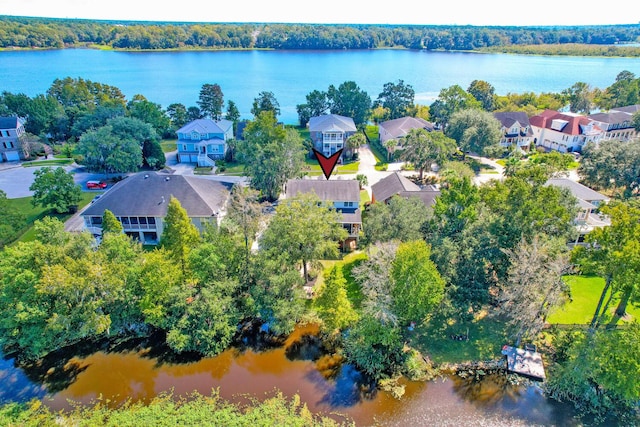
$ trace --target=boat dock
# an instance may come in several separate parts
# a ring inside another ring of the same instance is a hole
[[[530,378],[542,381],[546,378],[544,367],[541,356],[535,349],[525,349],[504,345],[502,349],[502,354],[506,356],[507,360],[507,370]]]

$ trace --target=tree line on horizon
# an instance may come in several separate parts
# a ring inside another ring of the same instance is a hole
[[[565,44],[608,45],[637,42],[640,36],[640,28],[636,25],[572,26],[541,26],[537,27],[497,26],[386,25],[366,24],[339,25],[335,24],[201,23],[118,21],[42,18],[5,16],[0,18],[0,48],[61,48],[94,45],[120,49],[139,49],[143,50],[207,48],[212,49],[348,49],[399,48],[438,50],[476,50],[484,48],[520,45],[561,45]]]

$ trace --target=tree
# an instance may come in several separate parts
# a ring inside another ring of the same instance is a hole
[[[457,111],[467,109],[478,109],[482,106],[479,101],[475,99],[472,95],[466,92],[458,85],[454,85],[440,91],[438,98],[430,105],[429,109],[430,115],[432,120],[439,125],[446,131],[451,116]]]
[[[194,106],[191,106],[187,108],[187,118],[188,122],[196,120],[201,119],[204,117],[201,111],[198,107]]]
[[[239,155],[245,164],[245,171],[250,177],[251,186],[260,192],[262,197],[272,201],[278,199],[286,180],[299,176],[304,162],[305,151],[299,133],[293,129],[284,129],[276,124],[276,119],[272,112],[263,112],[252,122],[246,126],[244,140],[239,143]]]
[[[374,244],[377,242],[385,242],[393,240],[406,241],[418,239],[422,236],[421,231],[421,226],[427,219],[429,212],[429,208],[417,197],[411,197],[407,198],[395,195],[387,203],[377,202],[370,205],[364,213],[363,222],[363,226],[367,242]]]
[[[637,104],[640,99],[640,79],[636,78],[635,74],[627,70],[624,70],[617,75],[614,83],[606,89],[598,100],[598,104],[602,109],[606,110],[617,107]]]
[[[123,228],[121,223],[111,211],[107,209],[103,212],[102,221],[102,231],[103,235],[107,233],[114,233],[118,234],[123,232]]]
[[[464,109],[456,112],[450,116],[449,124],[445,133],[456,141],[461,150],[483,155],[488,148],[498,144],[502,135],[500,122],[490,113],[485,111],[474,109]]]
[[[477,100],[481,103],[483,109],[490,112],[494,110],[496,102],[495,88],[489,83],[485,81],[481,80],[473,80],[467,90],[467,92],[473,96]]]
[[[440,302],[444,295],[444,281],[441,277],[436,266],[430,258],[431,250],[424,240],[415,240],[399,244],[391,270],[391,277],[393,282],[391,293],[393,300],[393,309],[401,323],[407,324],[411,321],[423,322]]]
[[[343,275],[341,267],[333,266],[325,278],[322,286],[319,290],[313,304],[323,322],[323,329],[330,333],[343,329],[349,326],[357,320],[358,316],[347,296],[346,285],[346,281]]]
[[[183,276],[187,271],[187,259],[191,250],[200,242],[200,235],[198,230],[192,222],[186,211],[181,205],[179,200],[171,195],[167,209],[167,213],[164,219],[164,227],[160,242],[162,247],[166,248],[173,260],[177,262],[182,268]]]
[[[224,99],[221,87],[217,84],[204,84],[200,91],[197,103],[203,115],[207,116],[216,121],[222,119],[222,108],[224,104]]]
[[[352,118],[356,126],[364,125],[369,117],[372,103],[371,99],[366,91],[360,89],[358,85],[353,81],[346,81],[338,86],[338,88],[332,85],[328,87],[327,98],[329,102],[331,113]]]
[[[254,100],[252,106],[251,113],[257,118],[264,112],[271,112],[276,119],[280,112],[280,106],[273,92],[265,91],[261,91],[258,95]]]
[[[77,205],[82,199],[82,192],[80,186],[75,184],[72,173],[66,172],[61,166],[54,169],[50,167],[44,167],[34,171],[35,178],[29,189],[33,194],[32,202],[33,206],[51,207],[58,213],[63,213],[70,212],[73,207],[77,207]]]
[[[361,132],[357,132],[350,136],[349,136],[345,142],[345,145],[348,151],[348,155],[344,157],[350,158],[353,157],[353,153],[357,153],[358,148],[365,144],[366,144],[366,139],[365,135]]]
[[[233,123],[233,127],[234,135],[236,135],[237,129],[237,125],[239,121],[241,116],[237,106],[234,101],[229,100],[227,103],[227,107],[224,119],[231,121]]]
[[[108,124],[95,130],[91,130],[82,135],[77,147],[78,151],[83,155],[85,164],[89,170],[103,171],[107,175],[110,173],[123,173],[135,171],[143,164],[141,143],[130,137],[123,137],[116,133],[113,127]],[[127,120],[136,120],[134,119],[124,119]]]
[[[414,105],[415,92],[412,86],[404,83],[404,81],[400,79],[395,83],[389,82],[384,84],[383,90],[378,96],[376,103],[389,111],[389,115],[386,119],[390,120],[406,116],[408,112]]]
[[[310,263],[329,257],[337,257],[339,250],[338,243],[347,237],[346,231],[340,224],[340,214],[336,211],[320,204],[320,199],[314,194],[302,194],[278,205],[275,214],[269,223],[260,240],[260,248],[267,252],[281,254],[287,258],[292,265],[298,265],[302,268],[304,280],[309,281],[308,267]]]
[[[323,115],[329,110],[329,101],[327,97],[327,93],[316,90],[314,90],[306,95],[306,103],[297,105],[296,108],[298,114],[300,126],[306,126],[310,118]]]
[[[456,146],[454,140],[446,136],[442,132],[436,131],[428,131],[424,129],[419,128],[415,129],[411,129],[407,135],[401,139],[400,144],[403,150],[402,155],[402,159],[412,164],[419,172],[419,179],[422,180],[425,171],[430,171],[432,164],[442,165],[456,152]]]
[[[549,239],[537,236],[530,242],[523,238],[515,249],[505,250],[510,262],[505,282],[501,286],[500,304],[494,315],[508,319],[509,325],[515,329],[516,346],[519,346],[522,338],[534,339],[542,329],[551,310],[560,305],[564,302],[568,293],[568,288],[562,276],[568,271],[568,259],[563,247],[566,242]]]
[[[634,128],[637,132],[640,132],[640,112],[635,112],[632,117],[632,121]]]
[[[169,117],[162,109],[161,105],[148,101],[143,95],[134,95],[133,99],[127,103],[127,109],[130,117],[138,119],[145,123],[150,124],[159,136],[168,136],[171,122]]]
[[[578,172],[583,183],[596,189],[611,189],[621,193],[622,197],[628,198],[636,194],[640,186],[640,141],[630,141],[623,144],[614,140],[606,140],[597,144],[589,143],[585,145]]]
[[[567,97],[570,105],[570,111],[574,113],[580,113],[589,114],[593,107],[593,100],[594,96],[593,91],[587,83],[582,82],[578,82],[569,88],[563,91],[563,95]]]
[[[360,190],[361,190],[366,186],[368,185],[368,179],[366,175],[364,174],[357,174],[356,177],[357,182],[358,180]]]
[[[0,247],[15,235],[16,231],[24,224],[25,216],[13,205],[8,200],[4,191],[0,189]]]
[[[188,119],[187,109],[183,104],[179,103],[172,103],[167,107],[166,112],[170,119],[172,125],[175,130],[179,129],[187,123]]]

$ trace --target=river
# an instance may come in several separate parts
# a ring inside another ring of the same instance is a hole
[[[189,51],[143,52],[104,51],[88,49],[63,49],[40,51],[0,51],[0,90],[32,96],[45,93],[56,78],[78,77],[115,86],[121,89],[128,100],[138,93],[165,107],[176,102],[189,106],[195,106],[200,89],[204,83],[219,83],[226,101],[233,100],[244,118],[251,118],[252,100],[265,90],[273,93],[281,107],[280,119],[287,124],[297,124],[296,105],[306,103],[305,96],[313,90],[326,91],[330,85],[337,86],[346,81],[353,81],[375,101],[385,83],[401,80],[415,88],[416,103],[430,105],[441,90],[456,84],[466,89],[473,80],[485,80],[494,86],[497,94],[520,93],[558,93],[578,82],[584,82],[595,88],[604,89],[613,83],[618,73],[625,70],[640,76],[640,58],[614,58],[433,52],[409,50],[317,51]]]
[[[398,400],[385,391],[376,391],[367,380],[350,365],[341,363],[334,355],[323,353],[313,338],[318,329],[312,326],[298,327],[282,344],[257,351],[253,345],[232,347],[215,357],[176,361],[175,356],[158,345],[143,341],[132,347],[97,351],[92,345],[75,349],[77,356],[62,352],[30,366],[15,367],[13,358],[0,362],[0,401],[24,401],[37,397],[54,410],[69,409],[73,402],[89,403],[98,398],[110,399],[109,405],[115,406],[130,398],[135,401],[147,401],[161,393],[171,391],[177,396],[184,396],[194,391],[207,395],[218,387],[222,398],[243,403],[247,396],[263,398],[274,394],[277,390],[290,397],[297,393],[311,411],[339,420],[351,419],[359,426],[415,426],[472,425],[505,426],[554,425],[570,426],[579,424],[572,418],[574,412],[571,406],[546,399],[536,385],[511,385],[504,374],[488,375],[480,381],[452,376],[444,376],[428,382],[405,382],[406,394]]]

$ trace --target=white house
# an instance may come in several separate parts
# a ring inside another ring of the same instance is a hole
[[[571,113],[562,113],[552,110],[545,110],[544,112],[529,119],[533,131],[537,146],[543,147],[549,150],[555,150],[563,153],[568,152],[581,152],[583,146],[590,142],[597,143],[601,140],[604,134],[603,130],[592,120],[584,116]]]
[[[178,139],[177,144],[177,152],[178,162],[185,163],[195,163],[199,166],[215,166],[215,160],[224,158],[227,150],[227,141],[233,138],[233,122],[226,120],[214,121],[210,119],[199,119],[191,122],[180,128],[177,132]]]
[[[352,118],[333,114],[319,116],[311,117],[308,125],[310,133],[310,137],[316,150],[323,153],[324,157],[330,157],[331,155],[344,148],[347,138],[355,133],[357,129]]]
[[[501,146],[508,148],[514,145],[521,149],[523,151],[528,151],[530,146],[534,139],[534,133],[532,129],[528,115],[523,112],[496,112],[492,114],[501,124],[501,130],[502,134],[500,142]]]
[[[25,133],[24,123],[19,117],[0,117],[0,161],[5,162],[14,161],[18,161],[24,158],[24,153],[22,145]]]
[[[625,142],[638,137],[638,133],[633,124],[633,115],[640,110],[640,105],[633,105],[624,107],[614,108],[606,112],[592,114],[587,117],[595,122],[604,132],[602,140],[616,140]]]

